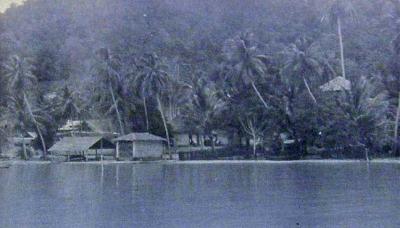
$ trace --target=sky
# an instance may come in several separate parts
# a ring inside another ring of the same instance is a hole
[[[25,0],[0,0],[0,12],[4,12],[12,3],[16,3],[18,4],[23,2]]]

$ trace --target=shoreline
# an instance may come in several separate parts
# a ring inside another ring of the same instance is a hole
[[[182,161],[170,160],[148,161],[116,161],[112,160],[100,161],[91,161],[83,162],[85,161],[69,162],[40,161],[9,160],[0,160],[0,165],[42,165],[53,164],[80,165],[102,165],[125,164],[158,164],[156,163],[165,164],[308,164],[328,164],[361,163],[377,163],[396,164],[400,164],[400,158],[383,158],[381,159],[373,159],[368,162],[364,160],[348,159],[319,159],[297,160],[285,160],[281,161],[267,160],[198,160]]]

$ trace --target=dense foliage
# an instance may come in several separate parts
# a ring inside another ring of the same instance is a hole
[[[76,0],[72,1],[52,0],[28,0],[24,5],[10,8],[0,16],[0,119],[15,123],[12,131],[17,132],[23,128],[34,130],[45,138],[41,144],[45,147],[52,143],[55,129],[68,119],[99,118],[112,118],[121,133],[133,131],[148,131],[168,137],[176,131],[174,122],[183,122],[187,131],[206,136],[213,142],[214,130],[224,130],[252,140],[257,148],[268,149],[275,148],[281,134],[309,148],[314,147],[330,148],[363,145],[377,152],[389,153],[394,151],[399,143],[398,131],[400,92],[400,34],[400,0],[254,0],[250,1],[236,0],[138,0]],[[322,90],[321,86],[340,76],[351,82],[350,88],[337,91]],[[4,128],[0,130],[0,137],[7,134]],[[17,81],[12,78],[17,76],[27,79]],[[56,97],[48,100],[51,93],[56,93]]]

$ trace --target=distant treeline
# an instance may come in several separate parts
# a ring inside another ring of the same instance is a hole
[[[28,0],[24,5],[8,9],[0,18],[0,120],[11,124],[1,128],[2,144],[9,135],[21,134],[29,129],[39,134],[38,147],[45,151],[53,142],[56,129],[69,119],[111,118],[121,134],[133,131],[148,131],[169,138],[179,131],[189,132],[200,135],[213,141],[215,131],[224,130],[252,140],[253,150],[280,147],[275,144],[284,140],[293,140],[306,147],[329,148],[362,145],[375,151],[393,154],[399,144],[398,129],[400,110],[400,34],[400,0],[218,0],[76,0],[72,1],[54,0]]]

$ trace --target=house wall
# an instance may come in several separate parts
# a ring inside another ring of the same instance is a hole
[[[134,157],[139,158],[160,158],[162,155],[164,151],[164,146],[163,142],[159,141],[138,141],[133,143],[134,148],[132,148],[132,142],[120,142],[119,146],[120,156],[121,157],[132,157],[132,153],[134,149]]]
[[[132,143],[130,142],[120,142],[119,145],[119,156],[122,157],[131,157],[132,155]]]
[[[141,158],[147,158],[151,157],[154,158],[158,157],[157,158],[162,156],[164,149],[164,147],[163,142],[159,141],[137,141],[139,142],[134,142],[134,157]]]

